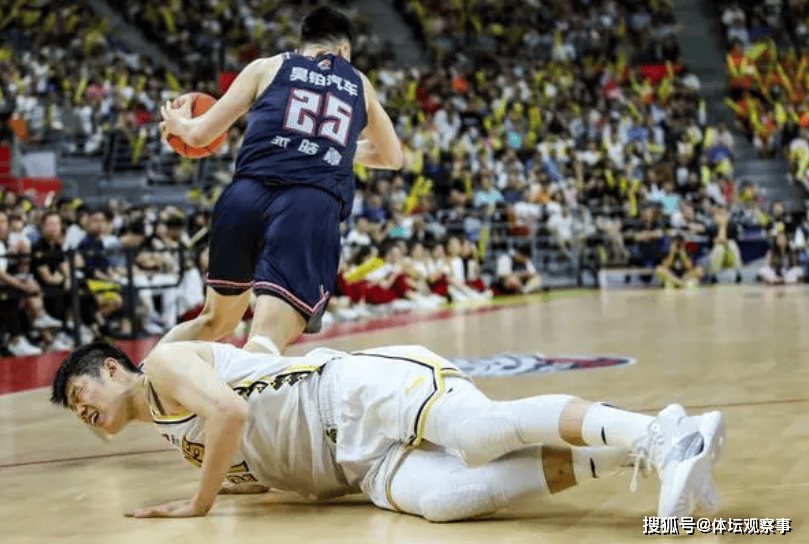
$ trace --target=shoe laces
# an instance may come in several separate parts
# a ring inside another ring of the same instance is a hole
[[[644,478],[648,476],[648,458],[649,456],[647,448],[640,447],[630,454],[632,458],[633,470],[632,478],[630,484],[630,492],[636,492],[637,488],[639,474],[643,474]]]
[[[633,459],[633,473],[630,485],[630,491],[634,493],[637,489],[638,477],[641,472],[645,478],[648,476],[650,461],[654,464],[659,465],[659,460],[654,459],[653,452],[656,446],[662,446],[664,441],[662,431],[657,423],[652,423],[649,427],[648,431],[645,437],[639,438],[634,449],[630,454]]]

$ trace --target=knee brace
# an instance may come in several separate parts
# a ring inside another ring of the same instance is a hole
[[[436,488],[422,497],[419,502],[421,514],[425,519],[435,522],[443,522],[464,520],[477,516],[493,513],[507,505],[504,497],[498,497],[485,477],[481,473],[480,477],[475,477],[471,474],[467,473],[464,478],[451,478],[442,486]]]
[[[467,416],[463,422],[452,429],[454,446],[468,465],[479,465],[496,459],[508,453],[527,446],[548,442],[559,442],[560,419],[565,408],[574,397],[567,395],[544,395],[544,396],[506,401],[492,401],[466,412]]]
[[[517,419],[511,414],[494,410],[489,412],[472,414],[455,428],[453,439],[454,445],[465,463],[470,466],[482,465],[515,450],[525,446],[519,431]]]

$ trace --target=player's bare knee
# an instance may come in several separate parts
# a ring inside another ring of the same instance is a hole
[[[227,313],[220,312],[216,312],[210,307],[206,306],[201,314],[196,319],[200,321],[203,331],[202,337],[211,340],[217,341],[233,332],[238,324],[240,316],[236,318]]]

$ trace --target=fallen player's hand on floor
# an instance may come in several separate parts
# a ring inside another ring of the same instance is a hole
[[[192,501],[177,501],[158,506],[141,508],[133,511],[124,513],[126,517],[143,518],[174,518],[197,517],[206,516],[208,509],[203,510],[194,506]]]
[[[225,480],[219,492],[220,495],[258,494],[269,492],[269,487],[256,483],[250,483],[234,484]]]

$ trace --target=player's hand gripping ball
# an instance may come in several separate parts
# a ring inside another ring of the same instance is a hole
[[[210,109],[216,102],[215,98],[204,93],[192,92],[180,96],[172,102],[165,105],[160,109],[164,120],[160,123],[161,133],[169,144],[181,155],[185,157],[196,158],[206,157],[217,151],[226,138],[227,133],[222,133],[212,142],[205,146],[195,147],[184,142],[176,133],[182,121],[201,115]]]

